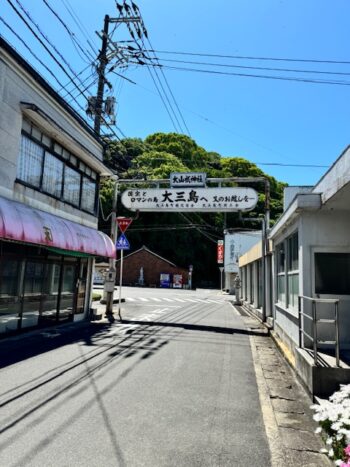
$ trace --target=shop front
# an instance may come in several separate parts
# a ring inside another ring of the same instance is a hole
[[[89,310],[94,256],[114,257],[115,252],[113,243],[106,235],[93,229],[29,207],[20,203],[0,198],[0,336],[39,327],[45,327],[84,318]]]

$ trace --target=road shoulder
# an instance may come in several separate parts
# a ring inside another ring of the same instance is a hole
[[[324,446],[322,439],[314,432],[317,425],[313,420],[310,406],[312,402],[289,365],[283,358],[272,339],[268,336],[267,331],[258,321],[251,317],[243,316],[244,324],[252,330],[259,328],[259,332],[251,333],[250,342],[264,423],[271,454],[271,467],[278,467],[285,465],[292,467],[329,467],[333,465],[326,455],[319,452]]]

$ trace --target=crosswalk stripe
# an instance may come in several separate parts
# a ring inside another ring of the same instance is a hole
[[[159,302],[162,300],[160,299],[155,297],[151,297],[152,300]]]
[[[198,301],[193,299],[187,298],[186,301],[196,303],[198,303]]]
[[[180,299],[178,298],[174,298],[175,301],[185,303],[185,300]]]
[[[130,297],[129,297],[125,300],[130,301],[135,301],[135,299]]]
[[[222,304],[223,302],[222,301],[212,300],[208,299],[207,301],[211,303]]]
[[[173,302],[175,300],[163,297],[163,300],[170,302]]]
[[[142,297],[138,297],[138,299],[142,301],[146,302],[150,301],[147,299]]]

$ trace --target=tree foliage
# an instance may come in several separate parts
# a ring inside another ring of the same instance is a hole
[[[223,237],[224,228],[239,229],[261,229],[261,222],[248,220],[263,217],[265,206],[265,183],[257,183],[253,185],[247,183],[259,192],[259,199],[256,209],[242,216],[238,213],[141,213],[139,217],[128,230],[128,236],[133,250],[145,245],[153,251],[181,266],[186,267],[190,264],[194,264],[194,283],[202,286],[218,284],[219,274],[216,262],[216,240]],[[251,177],[267,177],[270,183],[270,206],[272,223],[282,213],[283,184],[265,173],[253,163],[241,157],[223,157],[215,152],[208,152],[188,136],[175,133],[154,133],[143,140],[139,138],[127,138],[121,141],[109,141],[105,161],[121,178],[134,179],[168,179],[171,172],[181,172],[198,171],[207,173],[208,178]],[[103,181],[100,191],[100,198],[105,218],[112,208],[113,181]],[[100,228],[108,232],[110,228],[108,221],[104,221],[100,209]],[[118,215],[131,215],[118,200]]]

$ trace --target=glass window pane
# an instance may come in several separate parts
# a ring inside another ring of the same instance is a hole
[[[285,275],[281,275],[277,276],[277,290],[278,302],[285,303]]]
[[[0,277],[0,296],[12,296],[16,295],[17,291],[18,274],[19,262],[15,260],[4,260],[1,262]]]
[[[42,133],[39,129],[33,126],[32,129],[32,137],[36,138],[37,140],[41,141]]]
[[[297,309],[298,305],[299,285],[299,274],[297,273],[295,274],[289,274],[288,277],[288,306],[292,308]]]
[[[298,258],[298,235],[297,233],[293,235],[288,239],[288,270],[293,271],[293,270],[297,270],[299,269]]]
[[[70,153],[65,149],[63,149],[62,156],[67,160],[69,159],[70,155]]]
[[[55,143],[54,146],[54,150],[57,154],[61,155],[63,150],[63,148],[57,143]]]
[[[350,253],[315,253],[315,293],[321,294],[350,295],[350,286],[349,282],[350,270]]]
[[[82,200],[81,208],[86,210],[90,212],[94,212],[95,205],[96,183],[92,181],[85,177],[83,177],[83,181]]]
[[[277,256],[277,273],[280,273],[285,271],[285,257],[284,244],[283,242],[276,246]]]
[[[44,153],[43,148],[25,136],[23,134],[21,138],[21,143],[18,167],[17,177],[21,180],[37,187],[40,187],[43,159]]]
[[[64,199],[69,202],[75,205],[75,206],[79,206],[80,194],[80,186],[81,176],[78,172],[71,168],[66,166],[65,170],[64,185]]]
[[[42,186],[43,190],[57,197],[61,197],[62,182],[63,172],[63,162],[58,159],[50,153],[46,152],[45,155],[44,169]]]
[[[46,147],[50,148],[51,146],[51,138],[45,135],[44,134],[42,138],[42,142]]]
[[[23,119],[22,124],[22,129],[28,133],[29,135],[31,132],[31,122],[25,119]]]

